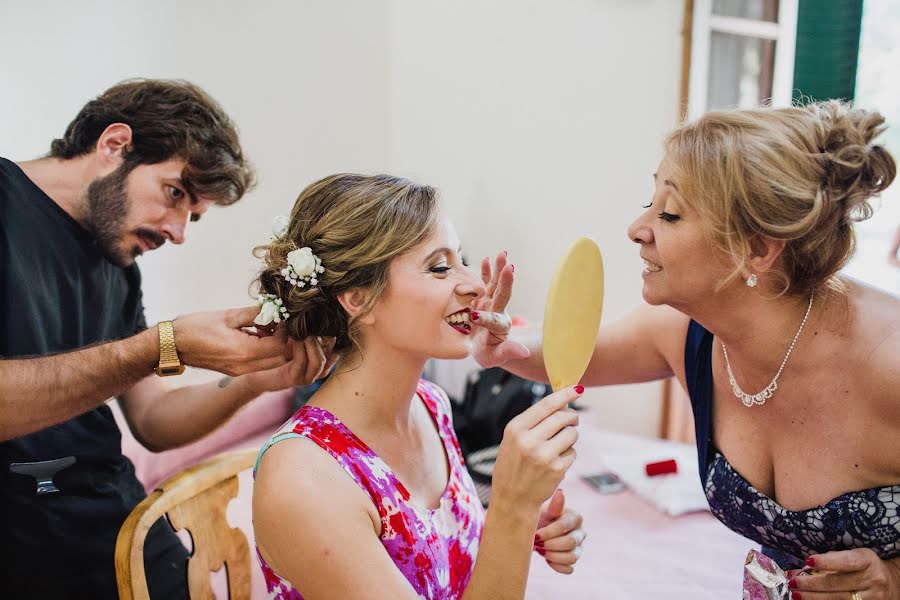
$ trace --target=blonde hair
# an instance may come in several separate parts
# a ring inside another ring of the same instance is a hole
[[[436,189],[389,175],[366,176],[354,174],[337,174],[316,181],[301,192],[292,209],[287,234],[253,251],[264,259],[265,267],[256,280],[260,293],[271,293],[281,298],[290,315],[285,324],[289,335],[297,339],[315,336],[336,337],[335,351],[360,350],[356,321],[370,311],[388,286],[390,261],[424,241],[435,227],[438,210]],[[308,246],[321,260],[325,271],[318,276],[318,285],[301,287],[293,285],[282,277],[281,270],[287,266],[287,254],[293,250]],[[367,302],[352,320],[337,299],[341,293],[356,289],[368,290]]]
[[[888,187],[897,174],[894,159],[884,147],[873,142],[886,128],[881,114],[860,109],[840,101],[832,100],[803,106],[712,111],[670,133],[664,145],[674,171],[674,178],[684,196],[701,214],[714,243],[730,254],[736,268],[720,285],[739,277],[741,269],[746,267],[754,241],[764,237],[786,241],[785,249],[772,271],[783,284],[780,294],[806,295],[823,285],[836,290],[842,289],[835,275],[853,255],[856,240],[851,222],[868,219],[873,211],[868,200]]]

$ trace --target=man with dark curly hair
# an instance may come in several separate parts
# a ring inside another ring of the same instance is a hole
[[[134,436],[149,449],[159,451],[188,443],[210,432],[261,392],[307,382],[320,375],[326,357],[315,344],[287,341],[284,335],[257,337],[244,331],[257,313],[257,307],[191,314],[147,327],[144,317],[137,256],[169,242],[183,244],[188,223],[199,220],[212,205],[231,205],[253,185],[254,172],[244,157],[234,125],[219,105],[200,88],[185,81],[134,80],[120,83],[86,104],[45,158],[16,163],[0,158],[0,553],[0,596],[12,598],[117,598],[113,553],[119,527],[145,494],[130,461],[122,455],[120,433],[105,400],[116,395]],[[166,523],[160,520],[148,533],[144,560],[152,597],[186,598],[186,550]],[[181,373],[186,364],[232,375],[214,383],[171,390],[158,377]]]

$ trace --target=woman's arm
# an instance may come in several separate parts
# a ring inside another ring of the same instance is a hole
[[[594,386],[633,383],[656,380],[675,375],[683,379],[683,361],[685,340],[689,317],[668,306],[652,306],[644,304],[614,324],[602,324],[598,333],[594,353],[581,382],[584,386]],[[542,334],[540,326],[512,327],[504,344],[523,345],[530,354],[525,358],[504,357],[502,349],[491,351],[490,355],[476,348],[475,355],[482,367],[499,366],[524,378],[539,381],[547,381],[542,352]]]

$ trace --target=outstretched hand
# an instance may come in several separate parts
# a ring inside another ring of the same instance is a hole
[[[507,263],[508,257],[506,251],[502,251],[495,260],[493,268],[488,257],[482,259],[481,270],[482,278],[487,290],[485,295],[473,304],[470,315],[470,322],[475,329],[473,335],[474,346],[473,356],[483,368],[501,366],[512,360],[526,359],[530,354],[529,350],[519,342],[509,339],[511,320],[506,311],[506,307],[511,297],[515,266]]]

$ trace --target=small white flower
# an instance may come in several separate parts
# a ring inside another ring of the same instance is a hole
[[[254,320],[254,323],[261,326],[267,326],[273,322],[277,324],[286,319],[290,316],[281,299],[272,294],[262,294],[258,296],[257,301],[260,306],[260,312]]]
[[[283,215],[279,215],[274,218],[272,224],[272,230],[273,234],[276,238],[280,238],[286,235],[288,231],[290,222],[289,218]]]
[[[274,302],[268,301],[263,303],[260,309],[259,315],[255,318],[254,323],[258,325],[264,326],[268,325],[274,321],[280,320],[279,318],[279,313],[277,305]]]
[[[317,263],[316,258],[309,247],[299,248],[288,253],[287,260],[289,264],[298,277],[306,277],[316,272]]]

